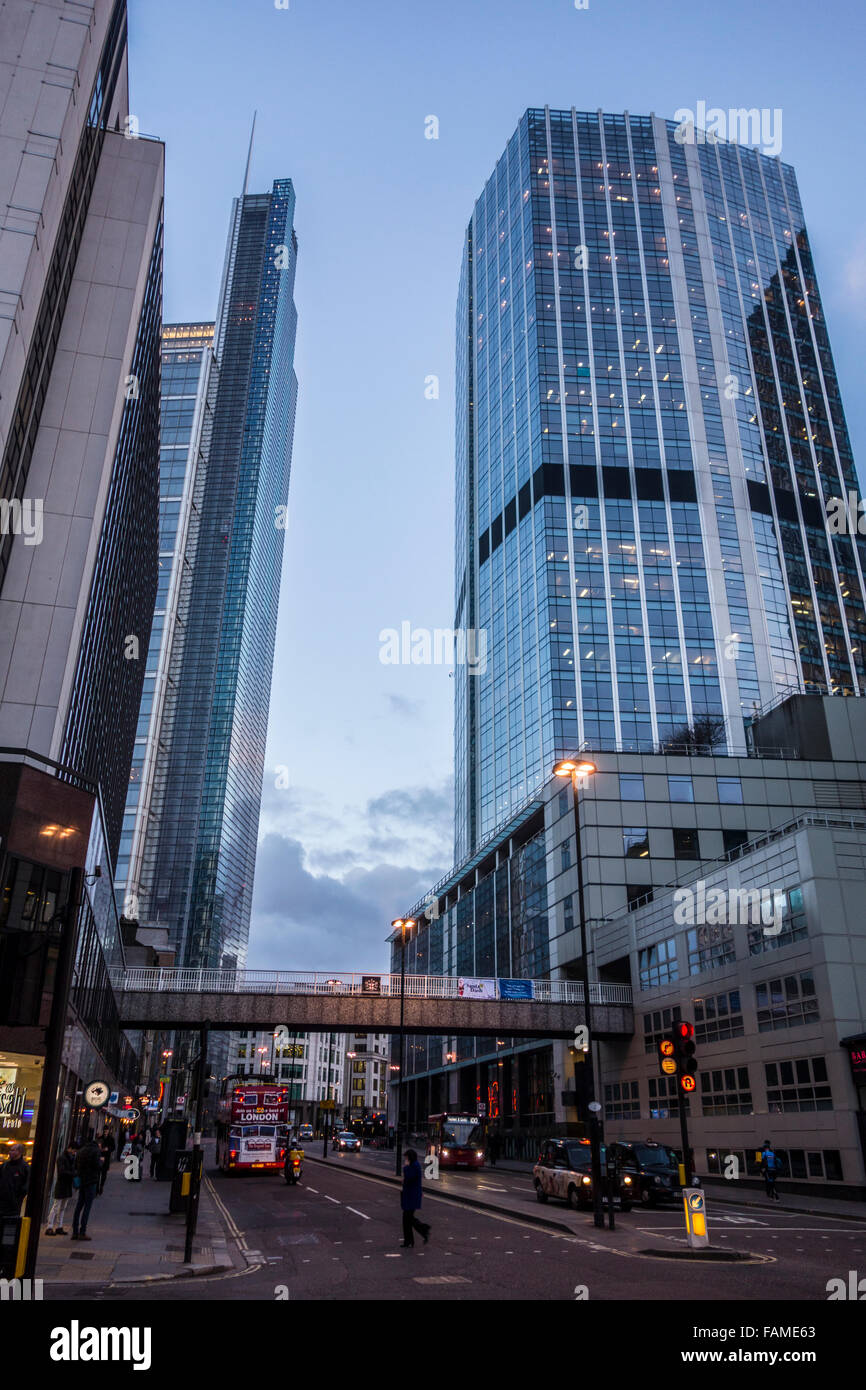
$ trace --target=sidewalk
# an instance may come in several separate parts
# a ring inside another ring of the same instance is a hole
[[[716,1202],[813,1215],[840,1216],[855,1221],[866,1222],[866,1202],[856,1200],[823,1197],[818,1193],[801,1193],[786,1195],[784,1179],[780,1182],[780,1202],[770,1202],[759,1183],[740,1184],[702,1176],[702,1186],[708,1198]],[[495,1165],[485,1164],[485,1171],[492,1173],[499,1171],[524,1175],[531,1178],[533,1162],[500,1158]]]
[[[118,1161],[111,1165],[103,1194],[94,1200],[88,1223],[89,1242],[71,1241],[70,1236],[52,1237],[40,1236],[37,1275],[47,1283],[133,1283],[209,1274],[238,1267],[232,1256],[223,1223],[205,1183],[201,1189],[192,1264],[184,1264],[185,1213],[168,1213],[171,1183],[152,1180],[145,1175],[138,1183],[123,1178],[123,1165]],[[71,1233],[75,1196],[67,1208],[65,1227]]]

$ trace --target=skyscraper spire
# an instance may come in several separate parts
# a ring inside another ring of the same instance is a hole
[[[254,111],[245,170],[243,185],[242,197],[245,197],[247,193],[251,159],[253,147],[256,121],[258,111]]]

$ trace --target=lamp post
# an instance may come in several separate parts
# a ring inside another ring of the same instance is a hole
[[[404,1043],[405,965],[405,949],[407,933],[415,926],[414,919],[397,919],[392,922],[392,929],[400,932],[401,952],[400,1020],[399,1031],[399,1056],[398,1097],[396,1123],[395,1148],[396,1153],[395,1170],[397,1177],[401,1175],[402,1149],[402,1130],[401,1125],[403,1109]]]
[[[345,1107],[346,1129],[351,1128],[351,1118],[353,1093],[353,1068],[348,1066],[348,1062],[356,1058],[357,1053],[353,1051],[347,1051],[345,1057],[347,1064],[346,1070],[344,1074],[346,1078],[346,1098]]]
[[[590,993],[584,888],[581,847],[578,787],[581,778],[587,778],[597,771],[595,763],[577,758],[561,760],[553,769],[554,776],[570,778],[572,786],[581,946],[581,966],[586,1024],[590,1028]],[[594,1218],[595,1227],[604,1229],[599,1113],[601,1106],[597,1100],[593,1067],[592,1038],[590,1029],[589,1047],[583,1065],[588,1067],[589,1120]]]

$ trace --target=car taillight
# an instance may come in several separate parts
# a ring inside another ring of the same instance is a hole
[[[284,1159],[286,1154],[286,1150],[281,1148],[280,1153],[280,1159]]]
[[[293,1161],[294,1167],[299,1168],[300,1166],[300,1159],[294,1159]]]

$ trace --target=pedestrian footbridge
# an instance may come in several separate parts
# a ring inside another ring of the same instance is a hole
[[[206,1023],[214,1030],[269,1030],[282,1025],[294,1032],[374,1032],[397,1034],[401,1026],[401,976],[397,974],[336,973],[154,968],[114,972],[113,978],[122,1028],[196,1028]],[[576,1025],[589,1023],[591,1035],[598,1039],[629,1036],[634,1029],[631,987],[619,984],[599,984],[590,987],[589,1018],[581,982],[548,980],[464,979],[453,976],[405,975],[402,1018],[406,1033],[453,1036],[494,1035],[530,1038],[573,1038]]]

